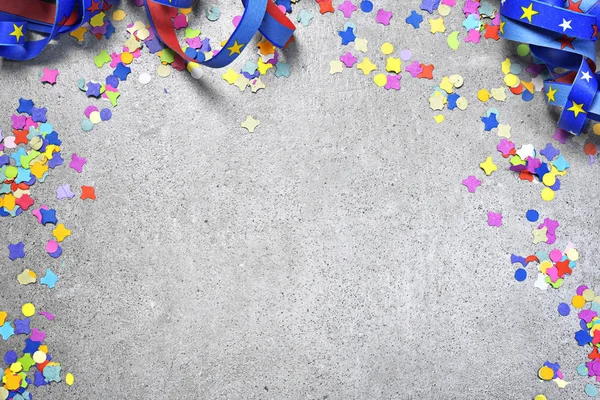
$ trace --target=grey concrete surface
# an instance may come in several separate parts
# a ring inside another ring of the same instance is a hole
[[[219,78],[222,71],[207,71],[200,83],[181,72],[164,79],[155,76],[158,59],[145,53],[133,66],[111,120],[86,133],[79,128],[86,104],[103,104],[86,98],[76,87],[77,78],[102,80],[108,73],[93,66],[93,57],[100,49],[117,50],[125,40],[124,24],[145,16],[126,3],[128,14],[112,40],[78,45],[67,36],[30,63],[2,62],[0,124],[6,130],[19,97],[31,98],[48,109],[48,118],[60,132],[65,155],[75,152],[89,160],[81,175],[62,167],[34,188],[36,199],[58,210],[59,217],[73,232],[59,261],[51,260],[42,249],[50,230],[35,223],[31,215],[1,220],[0,306],[15,316],[27,300],[57,315],[55,322],[39,321],[55,358],[77,377],[73,388],[62,384],[32,390],[37,399],[526,399],[543,392],[551,399],[583,399],[586,380],[576,376],[575,368],[588,354],[573,341],[577,317],[559,318],[555,308],[560,301],[568,301],[581,282],[600,290],[598,275],[599,164],[591,165],[577,144],[556,145],[572,165],[554,202],[544,203],[539,195],[541,185],[519,181],[496,151],[497,135],[482,132],[480,117],[489,106],[500,109],[500,121],[511,124],[514,142],[544,147],[555,130],[556,111],[548,110],[539,94],[530,104],[510,95],[505,103],[476,101],[477,89],[502,86],[500,62],[516,48],[510,43],[485,41],[478,45],[462,44],[456,53],[448,49],[444,35],[431,35],[426,20],[417,32],[403,21],[420,1],[378,1],[375,5],[395,12],[389,28],[374,23],[374,15],[354,14],[358,36],[369,39],[369,55],[380,67],[384,60],[378,48],[385,40],[412,51],[418,61],[435,64],[435,80],[417,80],[404,73],[400,92],[386,92],[354,69],[330,77],[329,62],[344,52],[336,33],[345,22],[341,14],[320,16],[316,3],[303,0],[295,6],[294,16],[304,7],[316,16],[309,28],[299,27],[294,46],[286,52],[293,74],[288,78],[265,77],[267,88],[256,94],[242,93]],[[523,216],[529,207],[560,222],[557,245],[576,243],[582,261],[561,290],[538,291],[531,278],[525,283],[515,282],[509,253],[528,254],[551,246],[531,244],[531,225]],[[466,81],[460,92],[471,102],[466,112],[445,111],[446,121],[437,126],[426,99],[443,75],[461,73]],[[26,266],[38,272],[51,266],[61,278],[53,291],[39,285],[19,286],[14,277]],[[97,202],[57,201],[53,192],[62,183],[95,185]],[[491,155],[500,168],[473,195],[459,183],[470,174],[483,177],[477,165]],[[546,359],[560,363],[570,385],[564,390],[536,378],[536,371]],[[16,241],[26,242],[27,258],[10,263],[2,249]],[[54,87],[42,85],[37,77],[43,67],[60,68],[59,83]],[[461,28],[461,1],[446,19],[447,33]],[[248,113],[262,121],[253,135],[238,127]],[[488,227],[486,214],[491,210],[505,214],[502,228]],[[211,25],[199,13],[195,23],[210,35],[229,25]],[[241,9],[234,1],[219,5],[225,22]],[[136,80],[141,72],[151,72],[154,80],[144,87]],[[239,68],[254,55],[246,51],[234,65]],[[0,354],[21,341],[0,342]]]

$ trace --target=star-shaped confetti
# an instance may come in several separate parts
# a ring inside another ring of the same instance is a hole
[[[406,18],[406,23],[412,25],[414,29],[418,29],[420,27],[420,23],[423,21],[423,17],[414,10],[412,10],[410,16]]]
[[[60,223],[62,224],[57,224],[55,229],[52,231],[52,235],[55,237],[58,242],[62,242],[65,238],[71,235],[71,231],[64,226],[64,224]]]
[[[547,235],[548,229],[547,227],[544,227],[540,229],[534,229],[532,230],[533,240],[533,244],[536,244],[546,242],[548,239]]]
[[[375,64],[371,62],[369,58],[364,58],[358,65],[357,63],[357,68],[361,70],[362,71],[364,75],[368,75],[377,68]]]
[[[56,195],[57,199],[61,200],[64,199],[71,199],[74,197],[74,193],[71,191],[70,186],[69,184],[65,184],[60,186],[59,186],[56,191]]]
[[[376,20],[377,23],[388,26],[390,24],[390,20],[392,17],[392,12],[390,11],[386,11],[383,9],[379,9],[377,13]]]
[[[75,152],[72,156],[71,162],[69,163],[69,167],[73,169],[79,173],[81,173],[83,167],[86,163],[87,162],[86,158],[82,157],[79,157]]]
[[[348,68],[352,67],[357,61],[357,58],[353,56],[350,52],[346,52],[344,55],[340,56],[340,61],[344,63],[344,65]]]
[[[10,244],[8,245],[9,257],[10,260],[15,260],[19,258],[25,258],[24,243],[20,242],[15,244]]]
[[[59,73],[58,69],[55,69],[43,68],[43,72],[41,78],[41,82],[44,83],[48,83],[54,85],[56,82],[57,77]]]
[[[54,288],[58,280],[57,276],[52,270],[48,268],[46,271],[45,276],[40,279],[40,284],[48,286],[50,288]]]
[[[81,185],[81,197],[79,197],[83,200],[87,199],[96,200],[95,190],[94,187],[90,186],[83,185],[82,187]]]
[[[341,73],[343,71],[344,65],[341,61],[337,60],[332,60],[334,61],[330,61],[330,68],[329,72],[332,76],[333,75],[337,73]]]
[[[342,45],[346,45],[352,42],[356,39],[356,37],[353,32],[353,28],[352,27],[348,27],[343,31],[338,31],[338,35],[340,36]]]
[[[481,186],[481,181],[474,176],[470,174],[466,179],[462,180],[462,184],[467,187],[467,188],[470,193],[474,193],[475,192],[477,187]]]
[[[496,118],[496,114],[492,112],[489,116],[485,116],[481,117],[481,120],[484,124],[484,130],[486,131],[490,131],[495,128],[497,128],[499,123],[498,122]]]
[[[479,164],[480,168],[484,171],[487,176],[491,175],[493,172],[497,170],[497,166],[494,164],[491,156],[488,156],[485,161]]]
[[[494,226],[498,227],[502,226],[502,215],[503,214],[490,211],[487,213],[488,217],[488,225],[490,226]]]
[[[40,218],[40,223],[44,225],[48,224],[48,223],[56,225],[55,224],[57,223],[56,210],[54,209],[45,209],[43,208],[39,210]]]
[[[260,124],[260,120],[255,119],[250,115],[248,115],[245,120],[240,124],[242,128],[248,129],[247,130],[251,133],[253,133],[258,125]]]
[[[357,8],[353,3],[348,0],[345,0],[339,7],[338,5],[338,10],[339,10],[343,13],[345,18],[349,18],[351,17],[353,12],[357,10]]]
[[[442,33],[446,31],[446,29],[443,18],[441,17],[440,17],[436,19],[432,18],[429,19],[430,28],[430,32],[433,34],[438,33]]]

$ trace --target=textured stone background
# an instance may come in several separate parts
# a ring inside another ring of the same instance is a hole
[[[54,323],[39,321],[55,358],[77,377],[75,386],[59,385],[33,390],[36,399],[326,399],[527,399],[540,392],[552,399],[582,398],[586,380],[576,376],[575,367],[588,353],[573,340],[577,317],[559,318],[555,308],[560,301],[569,301],[577,285],[585,283],[600,290],[596,273],[598,249],[598,169],[575,143],[558,146],[572,166],[555,201],[544,204],[539,195],[542,185],[519,181],[496,151],[497,135],[483,132],[479,118],[489,106],[500,109],[500,121],[511,125],[514,142],[544,147],[554,133],[556,113],[546,108],[541,94],[528,104],[511,95],[505,103],[476,101],[477,89],[504,85],[500,63],[515,47],[503,42],[464,44],[455,53],[448,48],[444,35],[430,35],[427,19],[417,32],[403,21],[420,1],[379,1],[374,5],[394,11],[390,27],[375,24],[375,15],[355,14],[357,36],[369,39],[369,57],[382,67],[384,59],[378,48],[385,41],[413,50],[416,60],[435,64],[434,81],[417,80],[404,73],[401,92],[386,92],[355,69],[330,77],[329,62],[345,52],[336,33],[345,23],[341,14],[320,16],[315,2],[303,0],[295,7],[294,16],[304,7],[316,15],[310,27],[299,27],[295,45],[285,53],[293,74],[288,78],[265,77],[266,91],[241,93],[220,79],[221,71],[209,71],[200,83],[181,72],[164,79],[154,75],[159,59],[146,53],[133,66],[112,119],[87,134],[79,128],[86,104],[104,104],[87,98],[76,87],[77,78],[103,80],[109,72],[95,68],[92,57],[101,49],[117,50],[125,40],[124,24],[146,16],[127,4],[128,16],[110,42],[90,40],[82,47],[66,36],[31,63],[1,63],[0,126],[7,130],[19,97],[31,98],[48,109],[48,118],[60,132],[65,156],[75,152],[89,159],[81,175],[66,167],[55,170],[44,184],[35,186],[35,199],[55,208],[73,235],[64,244],[63,266],[42,251],[50,230],[34,223],[32,215],[2,220],[1,252],[9,242],[26,241],[27,258],[11,262],[0,252],[1,305],[14,316],[26,300],[58,315]],[[558,246],[574,241],[583,258],[562,289],[543,292],[533,287],[533,275],[524,283],[515,282],[509,253],[528,254],[551,246],[531,244],[531,225],[523,216],[529,207],[560,221]],[[445,111],[446,121],[436,126],[426,98],[443,76],[456,73],[466,78],[461,93],[471,102],[466,112]],[[27,267],[39,272],[50,265],[61,277],[54,291],[38,285],[18,286],[14,276]],[[98,201],[56,201],[54,191],[62,183],[95,185]],[[565,391],[536,379],[537,370],[545,360],[558,361],[571,384]],[[211,24],[197,11],[194,24],[215,38],[241,8],[237,2],[219,2],[223,24]],[[477,165],[490,154],[500,168],[472,195],[459,182],[469,175],[483,176]],[[60,68],[59,83],[53,87],[38,82],[42,67]],[[459,30],[463,18],[458,5],[446,19],[447,31]],[[254,135],[238,127],[248,113],[262,120]],[[489,210],[505,214],[502,228],[487,227]],[[136,79],[145,70],[155,77],[144,87]],[[233,66],[239,68],[254,55],[247,50]],[[21,347],[22,339],[10,340],[7,345]]]

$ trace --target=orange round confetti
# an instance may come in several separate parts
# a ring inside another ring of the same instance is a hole
[[[585,303],[585,301],[584,297],[580,295],[573,296],[572,303],[573,307],[580,309],[584,307]]]
[[[542,367],[541,367],[538,373],[539,377],[543,380],[548,381],[554,378],[554,372],[550,367],[544,366]]]
[[[597,151],[597,149],[594,143],[588,142],[590,143],[586,143],[584,147],[584,153],[587,155],[596,155]]]
[[[121,60],[124,64],[128,65],[129,63],[130,65],[133,60],[133,55],[129,52],[123,52],[121,55]]]

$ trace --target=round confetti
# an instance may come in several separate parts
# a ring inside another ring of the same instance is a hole
[[[593,133],[597,135],[600,135],[600,123],[596,123],[593,127]]]
[[[112,19],[115,21],[119,21],[123,20],[126,16],[126,13],[122,10],[115,10],[112,15]]]
[[[99,111],[95,111],[91,113],[89,119],[94,125],[99,123],[102,121],[100,116],[100,112]]]
[[[489,100],[490,96],[489,92],[485,89],[482,89],[478,91],[477,98],[482,102],[486,102]]]
[[[568,304],[563,302],[558,305],[558,313],[562,316],[566,316],[570,315],[570,308]]]
[[[27,303],[22,306],[22,312],[24,316],[29,317],[35,315],[35,306],[31,303]]]
[[[151,76],[149,73],[145,72],[144,72],[140,74],[139,78],[139,82],[143,85],[148,84],[151,80]]]
[[[542,394],[539,394],[534,397],[534,400],[547,400],[547,397],[546,396]]]
[[[33,359],[37,364],[41,364],[45,362],[47,358],[47,356],[45,352],[37,350],[33,355]]]
[[[71,373],[67,373],[65,377],[65,382],[66,382],[68,386],[72,386],[74,383],[74,377]]]
[[[594,291],[590,289],[586,289],[583,293],[582,295],[585,301],[589,302],[593,301],[596,296]]]
[[[462,96],[457,99],[456,104],[459,109],[464,111],[467,107],[468,106],[468,102],[466,98]]]
[[[566,253],[568,259],[572,261],[577,261],[579,257],[579,254],[577,250],[573,248],[567,250]]]
[[[0,387],[0,399],[2,400],[7,399],[9,394],[8,390],[3,387]]]
[[[549,254],[549,256],[550,260],[554,262],[558,262],[562,260],[562,253],[561,251],[557,249],[553,249]]]
[[[518,268],[515,272],[514,274],[514,278],[518,281],[521,282],[525,280],[527,276],[527,272],[526,270],[522,268]]]
[[[400,58],[404,61],[410,60],[412,58],[412,54],[411,50],[407,49],[405,49],[400,52]]]
[[[585,363],[582,363],[578,365],[576,369],[578,374],[581,376],[583,376],[587,377],[588,375],[588,369]]]
[[[592,384],[587,383],[585,387],[585,393],[590,397],[595,397],[598,393],[598,389]]]
[[[123,52],[120,57],[122,62],[126,65],[131,64],[131,63],[133,60],[134,59],[132,54],[129,52]]]
[[[438,7],[438,13],[442,16],[447,16],[450,14],[451,8],[451,7],[445,4],[440,4]]]
[[[88,119],[84,119],[82,122],[82,130],[86,132],[88,132],[92,130],[94,126],[94,124]]]
[[[526,212],[526,217],[529,222],[534,222],[538,221],[539,217],[539,213],[535,210],[531,209]]]
[[[111,119],[112,117],[112,112],[111,110],[107,108],[103,108],[100,112],[100,116],[102,121],[107,121]]]
[[[585,290],[589,288],[589,287],[585,285],[581,285],[577,287],[576,291],[577,295],[582,295]]]
[[[504,79],[505,84],[510,87],[512,88],[516,87],[520,84],[520,80],[519,79],[516,75],[512,74],[507,74]]]
[[[547,187],[541,191],[541,195],[542,199],[548,202],[553,200],[555,196],[555,192],[551,189]]]
[[[387,42],[385,43],[383,43],[381,47],[381,51],[384,55],[388,55],[392,54],[394,50],[394,46],[391,43]]]
[[[168,77],[171,73],[171,67],[168,65],[164,65],[162,64],[158,66],[157,70],[157,74],[161,77]]]
[[[377,86],[381,87],[385,86],[387,82],[387,78],[385,74],[378,74],[374,76],[374,81]]]
[[[84,111],[85,116],[89,118],[92,112],[97,111],[98,111],[98,108],[96,106],[90,105],[89,107],[88,105]]]
[[[519,44],[517,47],[517,54],[522,57],[526,56],[529,54],[530,50],[528,45],[526,44]]]
[[[597,151],[595,144],[590,142],[591,143],[586,143],[584,146],[584,153],[587,155],[596,155]]]
[[[554,376],[554,371],[550,368],[546,366],[542,366],[538,372],[538,377],[539,375],[540,379],[547,381],[552,380]]]
[[[572,303],[573,307],[579,309],[583,308],[585,304],[585,300],[583,296],[579,295],[575,295],[577,296],[573,296],[571,303]]]
[[[549,187],[554,185],[556,182],[556,175],[555,175],[551,173],[546,173],[545,175],[544,173],[542,180],[543,184]]]
[[[367,0],[363,0],[362,2],[361,0],[360,7],[361,11],[368,13],[372,11],[373,9],[373,4],[371,1]]]

